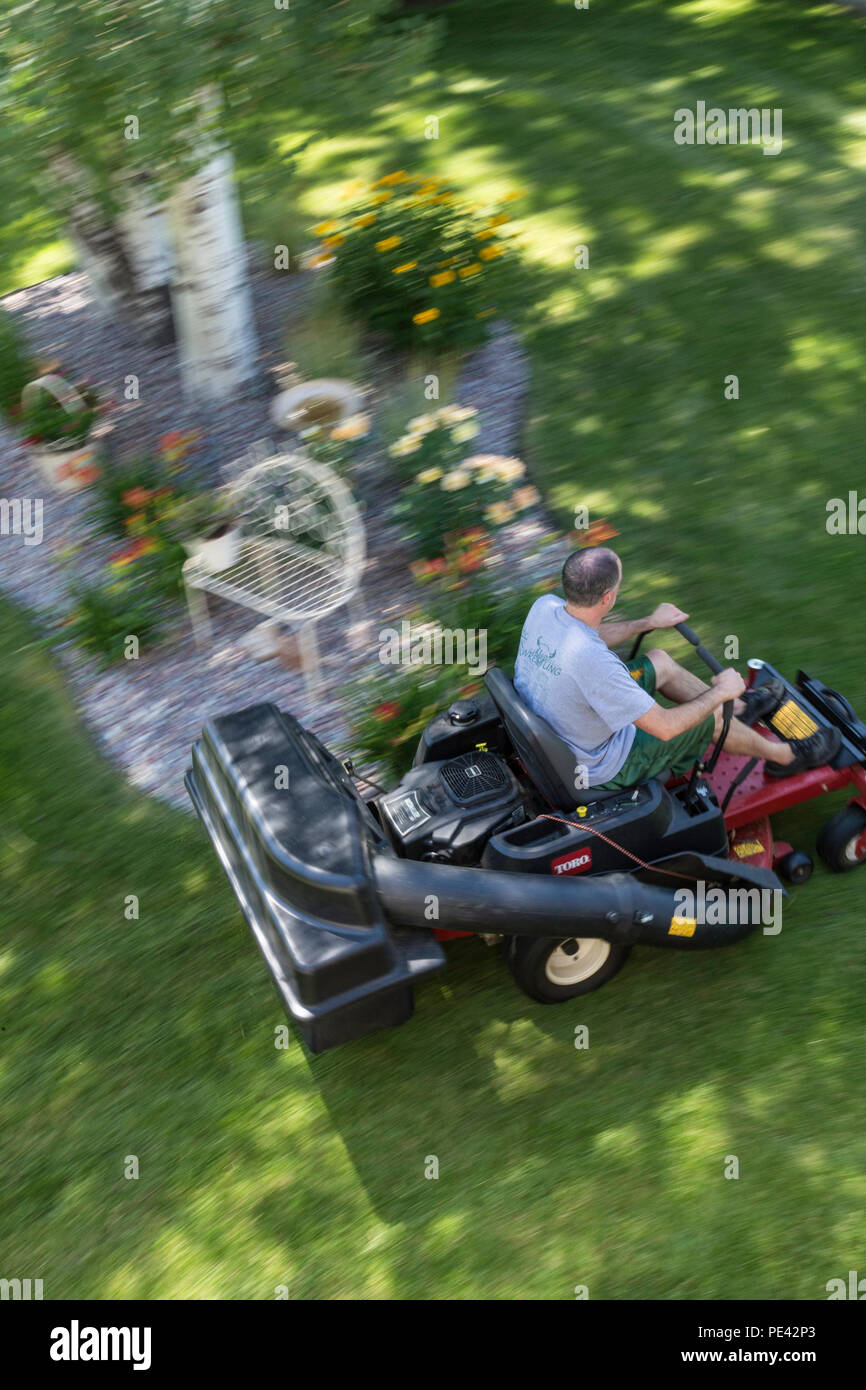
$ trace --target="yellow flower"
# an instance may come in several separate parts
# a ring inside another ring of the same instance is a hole
[[[479,255],[482,260],[487,261],[494,259],[504,254],[505,247],[498,245],[483,247],[479,250]]]
[[[335,220],[329,220],[319,224],[314,227],[315,234],[321,237],[336,231],[338,224]]]
[[[402,182],[407,181],[408,176],[405,170],[399,170],[395,172],[381,177],[373,183],[373,187],[396,184]]]
[[[450,266],[456,262],[457,257],[450,257],[437,263],[438,268],[442,268]]]
[[[420,447],[422,441],[420,435],[410,434],[406,434],[389,447],[389,453],[395,457],[404,457],[416,452]]]
[[[375,249],[381,253],[385,252],[394,248],[400,244],[402,239],[401,237],[395,235],[379,241],[375,242]]]
[[[467,266],[460,268],[458,272],[460,278],[465,279],[479,273],[482,269],[481,263],[476,262]]]
[[[460,490],[468,485],[471,480],[469,474],[459,468],[454,470],[442,478],[440,485],[442,489],[447,491]]]
[[[433,204],[447,204],[453,201],[453,195],[449,193],[441,193],[433,196],[430,200]]]
[[[413,315],[413,323],[420,325],[433,321],[440,316],[440,312],[437,308],[432,308]]]
[[[372,201],[377,205],[384,203],[391,199],[392,195],[390,191],[384,190],[373,197]]]
[[[369,415],[357,413],[347,417],[344,421],[333,429],[330,434],[330,438],[335,441],[350,440],[365,437],[369,431]]]
[[[505,195],[503,201],[512,201],[525,196],[525,190],[516,190]]]
[[[506,223],[510,220],[508,215],[503,213],[504,214],[499,214],[491,218],[489,224],[492,228]]]
[[[495,313],[495,309],[489,308],[479,312],[475,314],[475,318],[482,319],[488,317]]]
[[[309,261],[310,268],[316,268],[331,263],[334,258],[326,253],[320,253],[312,256]]]
[[[454,271],[447,270],[433,275],[429,279],[430,285],[436,288],[454,281],[456,278]]]
[[[340,245],[345,241],[345,237],[341,234],[326,237],[323,241],[323,247],[332,248]]]
[[[412,269],[417,267],[417,261],[412,261],[403,264],[392,269],[392,274],[402,274],[411,270]]]
[[[491,226],[474,234],[475,239],[484,240],[494,236],[495,232],[494,228]]]
[[[507,523],[514,516],[514,510],[506,502],[498,501],[491,504],[485,509],[484,516],[490,522],[497,525]]]
[[[370,225],[377,220],[377,214],[373,213],[367,213],[356,218],[354,224],[357,227],[365,227]]]
[[[435,467],[431,467],[423,471],[417,475],[417,481],[423,484],[429,484],[437,481],[442,477],[442,473],[440,469]]]

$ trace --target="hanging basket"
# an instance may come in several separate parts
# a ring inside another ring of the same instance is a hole
[[[29,456],[51,487],[60,492],[80,491],[91,480],[96,457],[94,448],[85,442],[71,446],[62,441],[53,441],[26,445]],[[75,388],[63,377],[53,374],[46,374],[26,384],[21,399],[23,409],[29,405],[41,389],[51,393],[70,415],[87,408],[87,404]]]

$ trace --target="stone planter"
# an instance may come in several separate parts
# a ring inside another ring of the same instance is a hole
[[[71,492],[80,490],[93,480],[96,459],[95,450],[85,443],[71,449],[53,449],[44,445],[27,445],[28,456],[50,487],[59,492]]]
[[[71,447],[63,441],[25,445],[29,457],[51,488],[61,492],[77,491],[93,480],[95,464],[95,451],[84,439]],[[26,406],[41,389],[51,393],[69,414],[85,409],[85,403],[74,387],[61,376],[49,373],[27,384],[22,393],[22,406]]]
[[[338,379],[314,379],[283,392],[271,403],[271,418],[275,426],[281,429],[299,432],[317,426],[333,428],[360,411],[362,396],[360,390],[350,382]]]

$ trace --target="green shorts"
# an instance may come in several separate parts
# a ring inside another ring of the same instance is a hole
[[[602,785],[602,789],[619,789],[633,786],[666,771],[678,777],[689,772],[696,759],[702,755],[713,739],[714,729],[714,716],[710,714],[696,726],[666,742],[637,727],[635,737],[624,765],[613,779]],[[654,667],[649,657],[645,656],[628,669],[641,688],[654,696],[656,688]]]

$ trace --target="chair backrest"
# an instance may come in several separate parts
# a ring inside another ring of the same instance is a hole
[[[612,793],[589,790],[583,794],[575,784],[577,766],[574,753],[543,718],[531,710],[518,694],[511,681],[500,668],[492,667],[484,675],[485,684],[499,712],[512,743],[533,783],[545,799],[556,809],[573,808],[580,799],[597,801]]]

